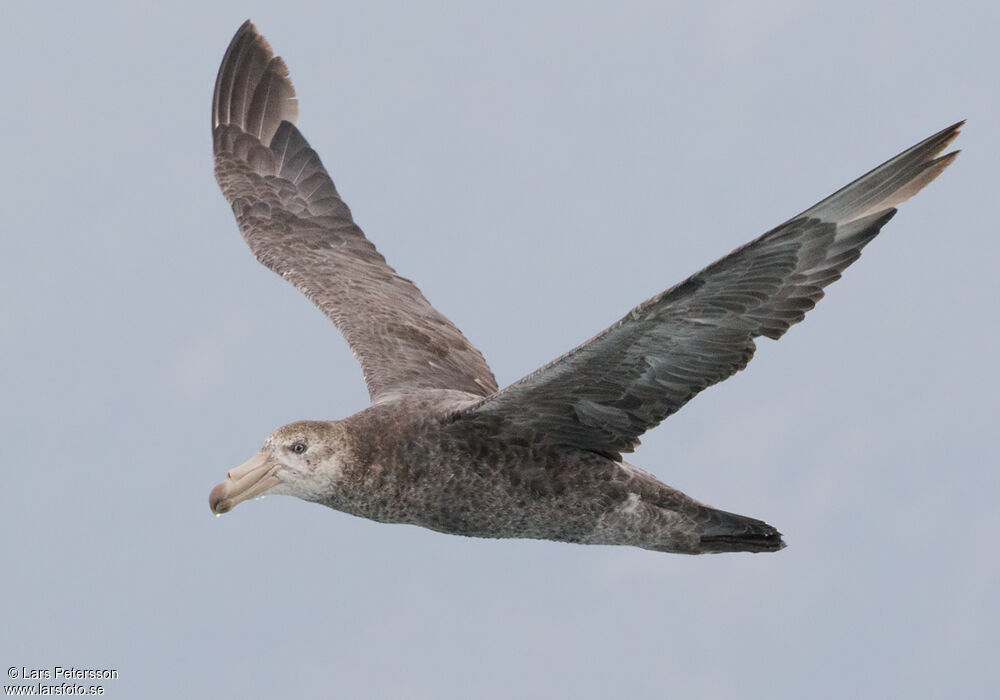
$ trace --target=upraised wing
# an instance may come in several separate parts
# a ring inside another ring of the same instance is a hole
[[[434,309],[411,281],[398,275],[365,237],[317,156],[296,127],[297,104],[286,66],[248,20],[238,30],[225,54],[216,80],[212,119],[216,178],[235,215],[242,234],[257,258],[300,290],[338,326],[361,365],[372,400],[401,390],[447,387],[485,396],[497,390],[496,382],[482,355],[447,318]]]
[[[458,419],[490,419],[534,441],[567,445],[615,456],[637,447],[640,435],[682,407],[699,392],[744,368],[755,352],[755,337],[779,338],[821,299],[824,287],[837,280],[896,211],[895,207],[923,188],[951,163],[958,151],[937,157],[958,134],[962,122],[939,132],[877,168],[806,211],[733,252],[674,287],[634,308],[627,316],[586,343],[458,415]]]

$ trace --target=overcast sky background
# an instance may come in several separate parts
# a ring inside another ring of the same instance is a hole
[[[0,463],[4,667],[117,667],[108,697],[603,698],[985,697],[996,691],[1000,587],[997,427],[1000,232],[994,218],[1000,156],[998,3],[705,3],[136,2],[119,3],[5,3],[0,57],[6,95],[0,121],[5,140],[0,171]],[[898,214],[807,320],[778,343],[763,340],[750,369],[702,395],[649,435],[631,461],[710,505],[765,519],[784,531],[789,547],[778,554],[689,557],[625,548],[455,538],[412,527],[379,525],[286,497],[270,497],[215,519],[208,510],[208,491],[284,422],[346,417],[368,404],[359,368],[335,328],[289,285],[254,261],[212,176],[209,110],[216,70],[232,34],[249,15],[288,63],[300,100],[300,124],[372,241],[480,348],[504,386],[602,329],[635,305],[822,198],[908,146],[964,117],[958,161]]]

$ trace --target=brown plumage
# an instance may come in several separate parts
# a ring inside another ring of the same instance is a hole
[[[638,445],[640,436],[705,389],[745,367],[755,353],[755,337],[778,338],[803,317],[903,203],[943,171],[958,152],[939,155],[958,134],[961,122],[923,141],[814,206],[639,306],[594,338],[501,391],[481,354],[408,280],[396,274],[358,228],[319,159],[296,127],[297,101],[285,66],[248,20],[238,31],[223,58],[216,84],[212,114],[216,177],[256,258],[311,299],[341,330],[361,364],[373,405],[342,421],[296,423],[276,430],[253,459],[230,472],[209,496],[213,512],[224,513],[243,500],[265,493],[285,493],[378,521],[411,523],[448,533],[482,537],[527,537],[583,543],[624,544],[669,552],[775,551],[784,546],[779,532],[764,522],[706,507],[621,459]]]

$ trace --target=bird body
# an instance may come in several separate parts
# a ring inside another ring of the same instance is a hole
[[[784,547],[780,532],[766,523],[703,505],[622,459],[638,445],[641,436],[705,389],[744,368],[756,352],[756,337],[779,338],[810,310],[896,212],[896,206],[923,188],[951,163],[957,152],[939,155],[957,135],[961,122],[933,135],[796,216],[637,307],[592,339],[500,391],[482,353],[407,280],[390,267],[360,230],[317,155],[296,127],[298,108],[286,66],[248,20],[239,30],[222,60],[213,101],[213,137],[218,183],[232,207],[243,236],[259,260],[297,287],[339,327],[361,365],[373,404],[344,420],[294,423],[275,430],[254,458],[233,470],[210,493],[210,507],[218,514],[263,493],[287,494],[380,522],[414,524],[445,533],[479,537],[535,538],[578,543],[631,545],[664,552],[776,551]]]
[[[463,421],[461,409],[481,400],[479,396],[451,390],[423,390],[377,403],[341,421],[303,421],[283,427],[262,448],[271,455],[298,441],[311,446],[304,465],[312,478],[273,488],[269,493],[286,493],[377,522],[413,524],[448,534],[492,538],[530,538],[594,544],[627,544],[660,551],[685,552],[777,549],[783,546],[777,532],[763,522],[712,509],[659,482],[654,476],[628,463],[585,450],[568,450],[527,434],[518,438],[490,421]]]

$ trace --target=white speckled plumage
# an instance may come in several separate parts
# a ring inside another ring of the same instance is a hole
[[[342,421],[295,423],[276,430],[253,459],[230,472],[209,496],[213,512],[224,513],[242,501],[266,493],[285,493],[378,521],[411,523],[448,533],[482,537],[526,537],[595,544],[623,544],[670,552],[776,551],[784,546],[779,532],[765,522],[704,506],[620,458],[638,445],[640,436],[703,390],[745,367],[755,353],[755,337],[778,338],[805,315],[896,211],[895,207],[924,187],[951,163],[957,152],[939,155],[958,134],[961,122],[919,143],[809,209],[637,307],[599,335],[501,391],[480,352],[404,278],[391,269],[356,224],[319,159],[295,125],[299,108],[285,65],[248,20],[237,32],[223,59],[216,82],[212,114],[216,177],[256,258],[311,299],[341,330],[361,364],[373,405]]]

